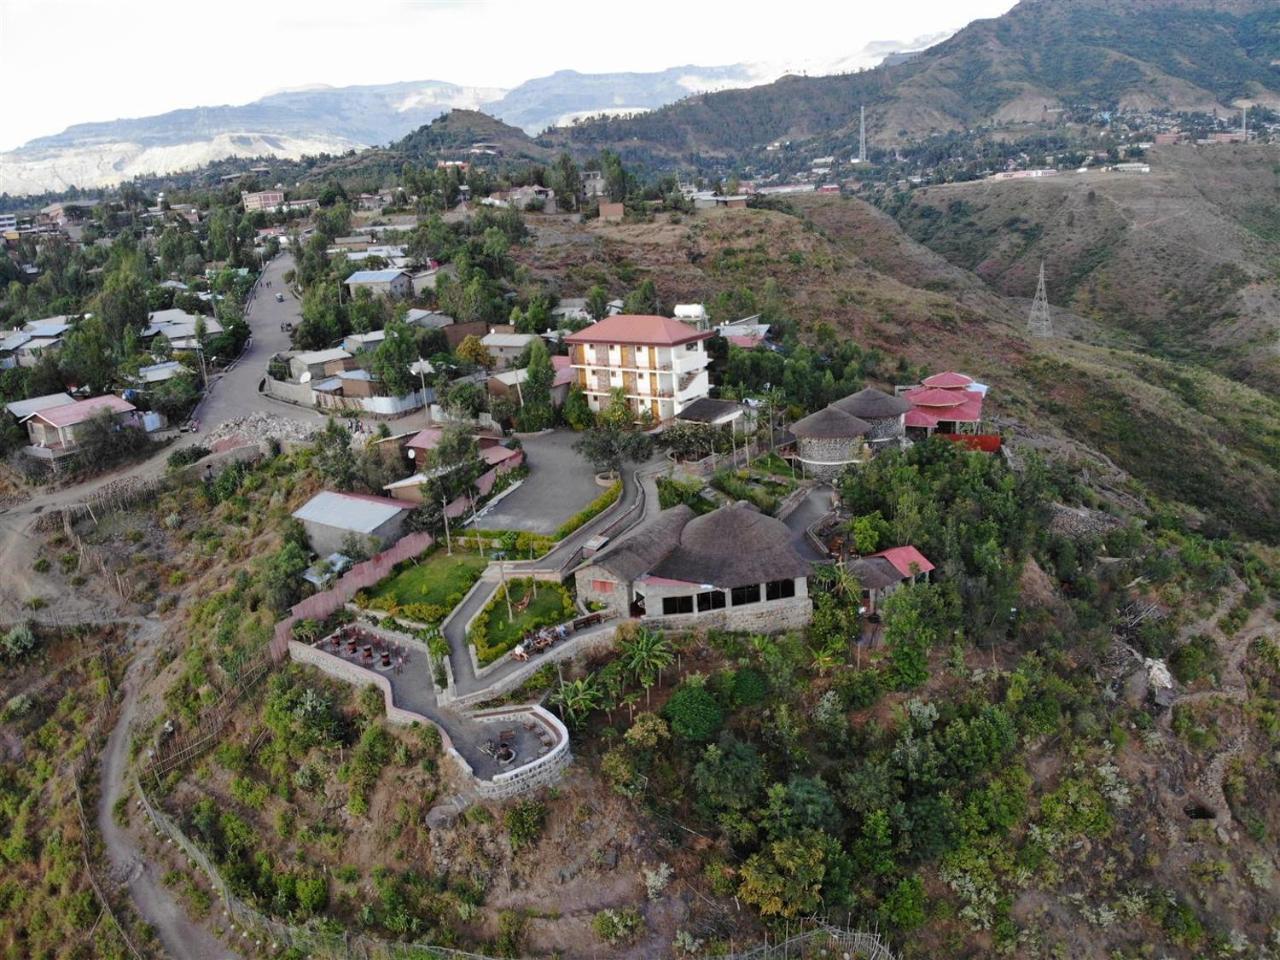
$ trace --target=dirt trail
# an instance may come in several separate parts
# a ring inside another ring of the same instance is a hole
[[[148,861],[131,833],[116,823],[113,812],[116,802],[128,793],[128,763],[131,725],[137,710],[139,693],[164,633],[164,625],[159,620],[134,620],[135,655],[121,684],[124,697],[116,724],[109,737],[101,759],[101,791],[96,816],[96,826],[103,838],[112,875],[121,878],[139,915],[154,928],[166,954],[175,960],[225,960],[238,956],[192,920],[163,884],[158,868]]]

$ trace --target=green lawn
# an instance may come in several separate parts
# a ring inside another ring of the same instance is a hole
[[[401,606],[409,604],[429,604],[451,608],[467,592],[480,576],[489,561],[477,553],[457,551],[451,556],[440,548],[425,559],[408,566],[398,574],[377,584],[370,593],[372,600],[391,599]]]
[[[551,582],[521,579],[509,581],[513,608],[522,600],[531,586],[536,587],[536,594],[525,610],[516,613],[513,621],[508,619],[507,606],[499,589],[473,626],[470,639],[476,647],[477,659],[483,665],[493,661],[514,647],[525,634],[540,627],[562,623],[572,618],[574,614],[571,597],[563,586]]]

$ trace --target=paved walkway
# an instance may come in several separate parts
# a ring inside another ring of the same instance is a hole
[[[825,562],[830,559],[816,548],[806,535],[806,529],[830,512],[833,492],[827,484],[818,484],[810,489],[807,495],[801,502],[786,518],[784,522],[792,533],[794,546],[804,559],[816,562]]]
[[[613,539],[657,513],[660,508],[654,477],[664,471],[668,463],[662,457],[655,457],[624,476],[623,492],[614,508],[597,517],[567,537],[545,556],[536,560],[507,562],[505,566],[507,578],[525,577],[537,573],[554,573],[561,577],[580,561],[582,544],[600,533]],[[489,600],[502,583],[498,564],[490,564],[482,576],[478,587],[469,595],[447,625],[444,634],[449,643],[455,693],[465,698],[493,686],[520,670],[533,669],[549,656],[549,652],[534,656],[527,662],[508,661],[481,678],[477,677],[472,663],[465,629],[468,622]]]

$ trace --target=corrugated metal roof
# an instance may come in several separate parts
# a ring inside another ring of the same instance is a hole
[[[39,411],[70,404],[74,402],[73,398],[68,394],[63,392],[13,402],[6,405],[8,412],[21,421],[25,420]]]
[[[291,515],[296,519],[359,533],[370,533],[403,511],[409,509],[408,505],[388,498],[331,491],[321,491]]]

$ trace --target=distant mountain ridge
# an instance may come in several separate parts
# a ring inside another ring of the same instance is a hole
[[[804,139],[822,134],[856,134],[859,105],[866,104],[869,128],[882,145],[983,124],[1044,121],[1054,109],[1081,103],[1191,111],[1230,110],[1239,101],[1280,107],[1280,3],[1270,0],[1024,0],[1002,17],[975,22],[917,56],[861,73],[826,77],[784,77],[770,84],[692,97],[638,117],[593,121],[555,132],[558,142],[583,148],[614,147],[630,152],[662,155],[729,154],[759,148],[776,139]]]
[[[290,159],[388,144],[427,124],[449,109],[481,110],[530,134],[582,117],[648,111],[702,91],[734,88],[767,82],[791,70],[822,72],[870,68],[891,55],[920,49],[938,36],[909,42],[881,41],[833,61],[712,66],[685,65],[647,73],[584,74],[567,69],[527,81],[514,88],[472,87],[436,80],[342,87],[315,87],[278,92],[247,104],[188,108],[147,117],[79,124],[0,154],[0,192],[16,194],[110,185],[139,175],[168,173],[196,167],[227,157],[272,155]]]

